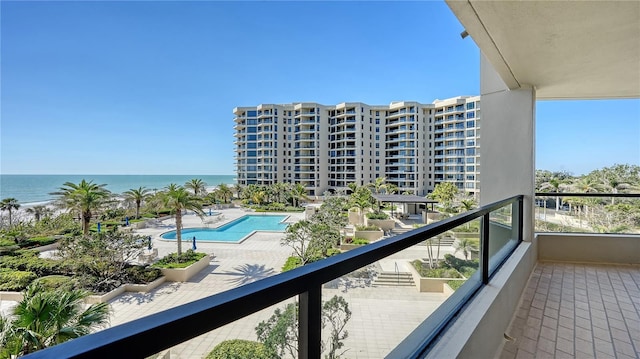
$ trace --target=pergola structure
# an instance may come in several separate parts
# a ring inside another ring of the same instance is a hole
[[[424,197],[415,195],[405,195],[373,194],[373,197],[378,201],[382,203],[391,203],[392,205],[396,203],[409,204],[424,204],[429,209],[428,205],[431,205],[430,211],[434,211],[434,205],[438,201],[428,199]],[[393,217],[393,205],[391,213]]]

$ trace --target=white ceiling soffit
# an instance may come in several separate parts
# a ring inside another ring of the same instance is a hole
[[[535,86],[538,99],[640,98],[640,1],[484,1],[474,0],[462,1],[446,0],[448,5],[473,39],[500,75],[509,88],[514,89],[526,85]]]

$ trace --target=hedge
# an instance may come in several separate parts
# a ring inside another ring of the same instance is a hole
[[[269,354],[265,346],[261,343],[253,341],[238,339],[224,341],[217,345],[208,355],[205,359],[271,359],[273,356]]]
[[[0,291],[20,291],[26,288],[31,282],[37,278],[37,276],[35,273],[27,271],[15,271],[10,269],[4,268],[0,268]]]
[[[206,253],[196,252],[190,249],[178,256],[177,253],[171,253],[153,264],[153,268],[185,268],[190,265],[195,263],[207,255]]]

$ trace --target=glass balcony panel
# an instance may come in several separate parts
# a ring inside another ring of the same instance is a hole
[[[417,290],[416,278],[413,274],[411,261],[418,261],[421,266],[426,256],[426,245],[418,244],[324,284],[322,289],[323,317],[322,339],[324,343],[322,357],[334,357],[340,353],[344,357],[356,357],[371,358],[385,358],[397,346],[446,300],[447,296],[441,289],[430,292]],[[344,244],[342,248],[359,247],[353,244]]]
[[[492,274],[517,245],[518,241],[517,224],[513,221],[517,221],[517,215],[514,215],[515,211],[512,205],[508,205],[490,213],[489,226],[489,273]]]

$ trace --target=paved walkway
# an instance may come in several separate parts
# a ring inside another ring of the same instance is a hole
[[[539,262],[531,275],[526,289],[522,296],[519,310],[515,314],[507,333],[515,339],[506,343],[500,356],[504,359],[521,358],[614,358],[624,359],[640,358],[640,267],[635,266],[558,263]]]
[[[280,245],[281,233],[258,232],[240,244],[197,242],[198,251],[215,254],[208,267],[187,283],[166,283],[149,293],[126,293],[110,301],[113,311],[111,324],[116,325],[189,302],[279,273],[291,250]],[[371,287],[370,281],[353,278],[343,278],[328,283],[323,290],[323,297],[326,301],[334,295],[341,295],[348,301],[353,314],[346,328],[350,334],[345,341],[346,358],[383,358],[447,298],[441,293],[418,293],[416,288],[399,288]],[[255,327],[260,321],[268,319],[276,306],[264,310],[179,345],[170,349],[172,358],[202,358],[218,344],[224,340],[238,338],[256,340]],[[172,220],[167,220],[155,227],[138,230],[137,234],[152,235],[154,245],[161,257],[176,250],[176,242],[161,241],[159,235],[164,232],[175,228]],[[383,260],[388,263],[426,257],[426,246],[415,246]],[[221,210],[226,219],[220,225],[247,213],[238,209]],[[184,218],[185,227],[203,226],[201,220],[191,214]],[[301,213],[291,215],[290,221],[296,221],[304,217]],[[190,248],[191,242],[183,242],[183,250]]]

